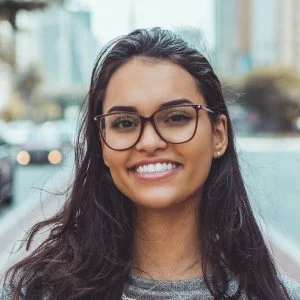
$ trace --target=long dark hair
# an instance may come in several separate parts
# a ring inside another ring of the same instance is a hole
[[[102,104],[108,82],[115,70],[134,57],[140,56],[173,62],[188,71],[195,79],[209,107],[228,118],[228,147],[224,155],[213,162],[199,207],[199,222],[204,279],[212,296],[216,299],[238,299],[243,292],[251,299],[289,299],[286,289],[279,279],[275,266],[252,212],[241,174],[234,144],[234,136],[227,109],[222,93],[221,85],[210,64],[204,56],[174,33],[158,28],[137,30],[110,43],[101,52],[94,67],[88,97],[88,102],[84,109],[83,120],[75,151],[75,178],[63,208],[53,217],[34,226],[28,234],[27,246],[29,249],[32,240],[42,228],[50,228],[49,237],[29,256],[11,268],[6,275],[6,281],[12,293],[13,299],[37,300],[42,299],[120,299],[124,283],[129,275],[132,256],[133,234],[132,208],[131,201],[118,190],[114,184],[108,168],[104,165],[97,127],[92,117],[102,113]],[[238,284],[235,295],[229,296],[226,291],[233,276]]]

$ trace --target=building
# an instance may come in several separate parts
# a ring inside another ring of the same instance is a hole
[[[278,7],[279,1],[286,1],[284,0],[269,0],[265,1],[257,0],[252,0],[250,4],[250,11],[251,19],[250,31],[251,57],[253,66],[261,66],[273,64],[280,62],[278,49],[279,39],[278,41],[279,35],[278,28],[277,23],[278,25],[280,19],[278,13],[279,5]]]
[[[18,34],[17,43],[17,62],[19,70],[26,69],[31,63],[38,64],[44,77],[44,82],[45,86],[55,90],[66,89],[75,85],[83,86],[87,86],[90,80],[93,65],[100,47],[98,42],[93,35],[91,31],[91,16],[89,10],[80,10],[70,11],[58,5],[52,5],[45,11],[20,14],[18,18],[19,25],[21,29]]]
[[[0,69],[0,111],[5,108],[8,104],[13,90],[13,80],[12,76],[13,72],[13,59],[10,54],[11,53],[10,49],[13,42],[12,35],[13,37],[13,31],[10,25],[7,21],[2,21],[0,24]]]
[[[278,4],[278,10],[277,19],[281,21],[278,24],[278,33],[279,31],[278,40],[278,58],[283,65],[300,67],[300,0],[281,0]]]
[[[215,51],[217,59],[217,68],[220,73],[226,76],[234,76],[242,74],[250,70],[255,67],[273,64],[279,64],[287,66],[300,68],[300,0],[269,0],[265,1],[255,0],[216,0],[216,47]]]
[[[216,47],[215,51],[217,60],[216,67],[221,74],[230,75],[238,74],[249,70],[251,66],[250,47],[251,44],[250,39],[250,0],[230,0],[224,1],[220,0],[216,0]]]

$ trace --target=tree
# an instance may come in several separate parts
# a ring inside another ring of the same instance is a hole
[[[50,4],[54,2],[59,2],[57,3],[63,4],[64,0],[0,0],[0,21],[8,21],[11,25],[14,31],[17,31],[16,17],[19,11],[24,10],[31,11],[39,9],[42,9],[46,7]],[[0,46],[0,59],[8,63],[13,67],[15,66],[15,42],[13,42],[12,48],[10,52],[4,51]],[[16,37],[13,37],[13,41],[14,39]]]
[[[17,13],[21,10],[25,10],[29,11],[39,9],[45,8],[48,5],[49,1],[45,0],[0,0],[0,19],[9,21],[12,26],[12,28],[16,30],[17,28],[16,21],[16,17]]]
[[[266,67],[256,69],[251,72],[244,78],[242,86],[244,105],[253,110],[257,111],[261,117],[263,130],[272,131],[283,131],[285,132],[294,130],[294,122],[300,115],[300,74],[294,70],[281,67]]]
[[[39,108],[38,104],[39,100],[36,96],[38,88],[40,87],[43,78],[38,65],[32,64],[23,72],[15,75],[16,85],[16,89],[13,94],[8,105],[2,110],[1,114],[5,119],[9,120],[17,118],[31,118],[34,112]]]
[[[30,102],[32,96],[39,85],[41,84],[42,80],[42,76],[38,65],[34,64],[32,64],[23,72],[17,75],[17,88],[18,92],[22,95],[26,102]]]

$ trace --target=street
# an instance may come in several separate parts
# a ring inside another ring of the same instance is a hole
[[[246,139],[238,139],[237,147],[246,187],[259,223],[281,269],[289,275],[300,282],[300,236],[299,223],[300,201],[300,187],[298,174],[300,169],[300,140]],[[72,175],[73,155],[69,156],[62,166],[39,166],[17,167],[15,182],[15,202],[13,206],[2,211],[0,215],[0,279],[8,266],[19,260],[25,254],[23,250],[16,252],[27,230],[37,221],[50,216],[63,205],[63,197],[51,194],[61,192],[67,185]]]
[[[73,155],[67,155],[69,156],[63,164],[59,166],[43,165],[36,165],[24,167],[20,166],[16,166],[15,174],[14,191],[15,198],[12,206],[1,211],[0,218],[0,281],[3,274],[6,269],[25,255],[23,247],[19,253],[17,250],[30,227],[37,222],[51,216],[60,209],[63,203],[63,197],[58,195],[65,189],[70,181],[72,174]]]

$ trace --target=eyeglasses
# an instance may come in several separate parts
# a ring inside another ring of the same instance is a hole
[[[167,143],[178,144],[185,143],[191,140],[195,135],[198,124],[198,118],[199,110],[205,110],[206,112],[214,114],[215,112],[202,105],[194,104],[185,104],[183,105],[172,105],[158,110],[148,117],[144,117],[134,112],[128,112],[124,111],[116,112],[112,112],[107,114],[99,115],[93,118],[97,123],[101,137],[106,145],[113,150],[121,151],[130,149],[136,145],[142,136],[146,122],[149,121],[152,125],[159,137]]]

